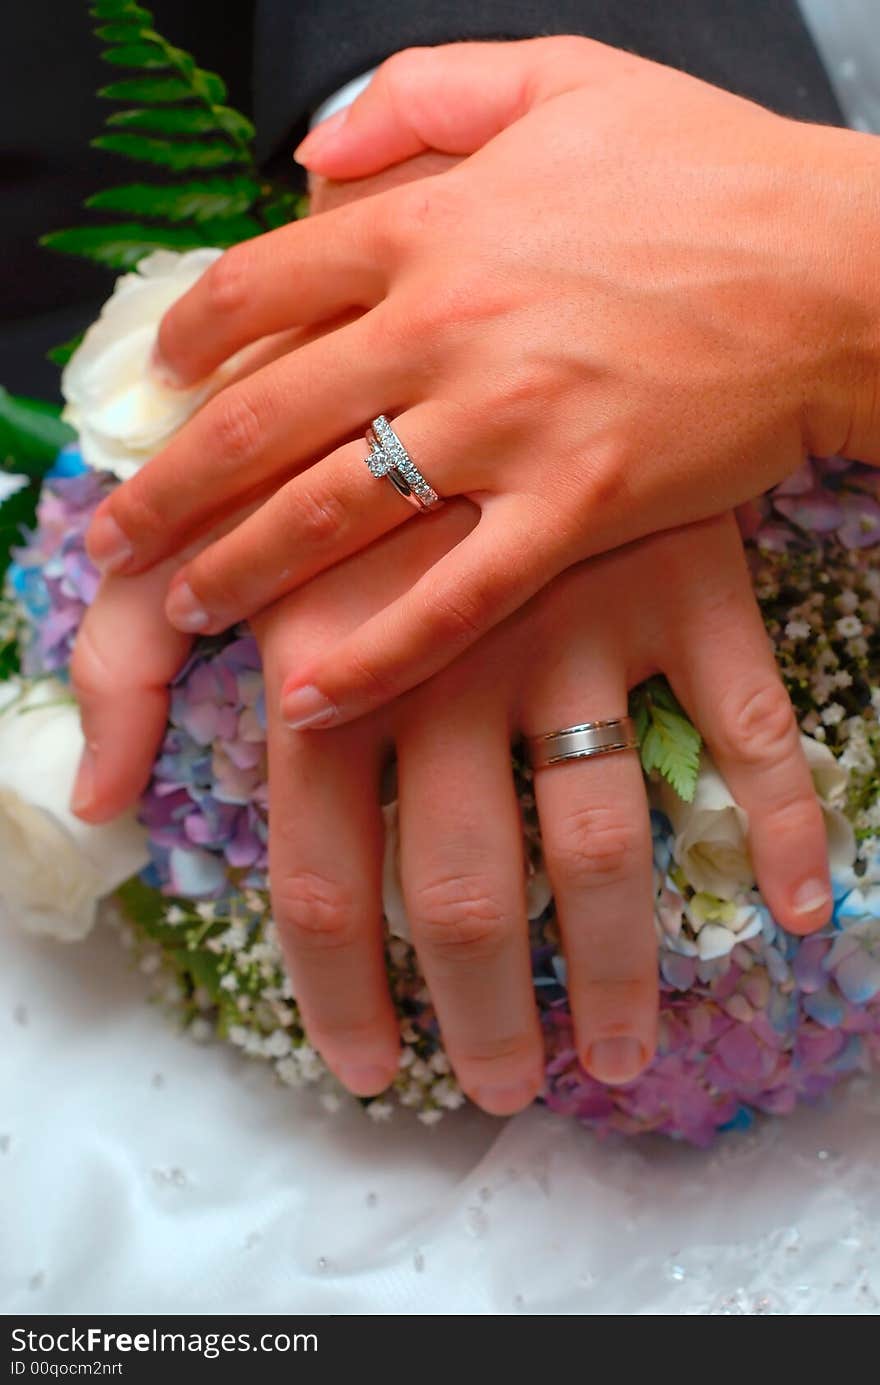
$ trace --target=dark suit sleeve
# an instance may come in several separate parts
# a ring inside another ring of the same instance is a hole
[[[330,94],[395,51],[412,45],[431,45],[466,39],[512,39],[551,34],[582,34],[677,67],[794,117],[833,124],[844,123],[817,53],[794,0],[257,0],[254,91],[259,153],[263,160],[281,152],[287,158],[294,142],[305,132],[309,115]]]

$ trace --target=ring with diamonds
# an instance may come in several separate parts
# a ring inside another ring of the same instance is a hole
[[[532,769],[539,770],[573,760],[578,760],[611,753],[639,749],[639,743],[634,722],[628,717],[591,722],[528,738],[529,757]]]
[[[419,511],[428,511],[437,508],[443,503],[442,499],[427,481],[413,461],[386,416],[378,416],[367,430],[366,439],[370,449],[369,455],[364,459],[372,475],[378,479],[387,478],[401,496]]]

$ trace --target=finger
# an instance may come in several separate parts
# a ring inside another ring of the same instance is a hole
[[[262,493],[350,436],[362,433],[366,422],[389,407],[399,412],[418,398],[418,382],[410,368],[405,389],[401,383],[407,372],[402,351],[379,331],[370,314],[255,372],[212,398],[161,452],[100,504],[87,536],[88,554],[102,571],[134,573],[166,556],[229,510]]]
[[[117,815],[138,798],[149,781],[156,753],[165,731],[169,700],[168,685],[186,658],[192,640],[169,626],[162,607],[172,565],[167,563],[136,579],[105,579],[84,619],[77,636],[70,673],[79,708],[86,743],[72,800],[72,810],[86,821],[103,822]]]
[[[171,586],[165,612],[172,624],[185,631],[217,632],[254,613],[327,568],[356,553],[407,520],[415,519],[416,513],[386,478],[374,478],[365,464],[366,443],[349,443],[286,484],[247,520],[180,569]],[[431,403],[409,410],[394,425],[410,451],[432,476],[431,457],[438,457],[438,440],[447,433],[452,421],[445,406]],[[466,470],[466,459],[457,456],[455,469],[444,478],[454,487],[459,469]]]
[[[552,766],[535,772],[535,791],[547,869],[554,892],[567,965],[568,992],[581,1064],[597,1079],[614,1085],[630,1081],[646,1066],[655,1051],[658,1002],[657,952],[653,918],[652,845],[646,792],[638,754],[628,750]],[[605,652],[579,646],[554,668],[553,687],[530,699],[526,712],[530,732],[538,734],[593,720],[626,715],[627,695],[624,677],[609,665]]]
[[[309,662],[288,679],[282,691],[282,717],[296,728],[333,726],[354,719],[390,701],[444,667],[502,619],[529,599],[551,576],[536,524],[524,525],[517,501],[493,500],[482,509],[482,517],[474,532],[432,567],[407,593],[377,615],[325,656]]]
[[[507,1116],[532,1103],[543,1083],[543,1051],[531,976],[521,822],[513,783],[507,717],[492,699],[439,679],[415,698],[405,726],[397,735],[402,884],[414,942],[436,1008],[445,1047],[462,1088],[486,1111]]]
[[[536,104],[586,80],[586,64],[607,63],[613,50],[579,38],[547,38],[514,43],[465,43],[403,50],[382,64],[368,86],[349,108],[317,126],[295,150],[295,158],[311,171],[336,179],[358,178],[371,174],[431,149],[461,155],[477,150]]]
[[[288,730],[271,710],[268,719],[269,788],[269,859],[272,905],[282,949],[309,1038],[344,1085],[360,1096],[374,1095],[392,1083],[398,1068],[398,1028],[388,990],[383,951],[381,899],[382,825],[379,804],[380,763],[378,739],[364,726],[343,729],[339,735],[316,742]],[[288,634],[262,641],[270,707],[277,704],[278,671]]]
[[[388,243],[380,232],[381,218],[366,204],[341,208],[316,220],[307,218],[241,243],[226,251],[177,302],[167,310],[159,326],[154,362],[155,372],[167,384],[181,388],[198,382],[241,349],[263,337],[296,326],[307,327],[353,310],[373,307],[384,295],[387,277],[383,262]]]
[[[731,524],[720,537],[716,526],[706,526],[706,542],[711,542],[714,564],[704,563],[705,573],[729,571],[735,575],[721,584],[710,579],[690,591],[686,622],[680,622],[681,643],[667,652],[665,669],[673,688],[704,735],[710,751],[733,796],[748,815],[750,852],[757,879],[771,912],[782,926],[796,933],[809,933],[829,922],[832,905],[826,831],[790,700],[779,676],[736,532]],[[716,564],[720,541],[730,549],[730,563]]]

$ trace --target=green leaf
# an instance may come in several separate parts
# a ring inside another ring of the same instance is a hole
[[[192,84],[197,95],[212,105],[221,105],[226,101],[227,89],[225,84],[219,75],[202,69],[196,69],[193,75]]]
[[[278,192],[262,205],[260,209],[263,218],[268,228],[273,229],[287,224],[307,214],[308,199],[301,194],[286,190]]]
[[[22,544],[23,530],[34,527],[37,503],[39,495],[39,484],[35,482],[8,498],[0,504],[0,585],[11,560],[13,548]],[[8,650],[4,647],[0,647],[0,678],[8,677],[14,669],[8,667]]]
[[[59,450],[75,437],[73,430],[61,420],[59,406],[13,394],[0,386],[0,462],[5,470],[26,474],[33,479],[39,479],[53,462]]]
[[[101,55],[106,62],[116,65],[142,69],[159,69],[166,68],[170,65],[166,54],[161,46],[149,43],[125,44],[104,50]]]
[[[224,143],[203,141],[170,141],[137,134],[113,133],[99,136],[91,141],[93,146],[114,152],[134,160],[158,164],[176,171],[181,171],[192,168],[217,168],[247,161],[245,155]]]
[[[90,197],[85,205],[94,209],[131,215],[161,218],[173,222],[192,220],[203,222],[216,219],[239,218],[252,207],[259,195],[260,188],[255,180],[243,176],[190,181],[173,185],[138,183],[109,188]],[[244,229],[244,235],[254,234],[250,229]]]
[[[132,78],[113,83],[100,89],[98,93],[102,98],[130,102],[151,102],[168,104],[192,99],[193,93],[189,84],[177,78]]]
[[[136,22],[152,25],[153,17],[150,11],[140,6],[132,0],[95,0],[90,9],[90,13],[99,19],[103,18],[111,21]]]
[[[696,786],[702,741],[699,733],[689,720],[663,678],[652,678],[632,692],[630,702],[630,712],[634,719],[640,744],[642,765],[646,774],[656,772],[663,776],[686,802],[692,801]]]
[[[143,256],[157,249],[187,250],[210,244],[203,233],[193,228],[153,227],[125,223],[111,226],[77,228],[52,232],[40,238],[40,243],[54,250],[91,259],[115,269],[129,269],[134,267]]]
[[[213,106],[213,114],[219,127],[232,138],[249,144],[255,137],[255,128],[251,121],[233,108],[223,105]]]
[[[194,105],[144,108],[112,112],[107,118],[106,125],[169,135],[196,135],[216,132],[220,125],[213,112]]]
[[[73,338],[50,349],[46,354],[47,358],[60,367],[65,366],[82,341],[85,334],[81,333]]]
[[[226,218],[218,218],[201,222],[200,227],[206,243],[216,247],[227,248],[242,241],[262,234],[266,228],[252,216],[243,215]]]
[[[97,36],[105,42],[113,44],[119,43],[124,44],[142,41],[145,36],[153,38],[152,32],[140,23],[117,23],[98,27],[95,31]]]
[[[182,49],[176,48],[162,40],[164,49],[170,64],[178,69],[184,79],[192,85],[194,77],[197,71],[195,59]]]

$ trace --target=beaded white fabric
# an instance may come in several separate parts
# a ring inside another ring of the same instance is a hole
[[[311,1093],[280,1088],[264,1068],[219,1045],[205,1047],[175,1033],[160,1012],[143,1002],[147,983],[104,927],[84,942],[66,947],[3,930],[0,976],[0,1313],[164,1313],[699,1314],[876,1314],[880,1308],[880,1182],[875,1171],[880,1085],[858,1084],[827,1107],[724,1137],[709,1154],[657,1140],[604,1146],[570,1122],[535,1109],[507,1123],[462,1111],[429,1130],[400,1110],[389,1124],[374,1125],[355,1108],[326,1111]]]

